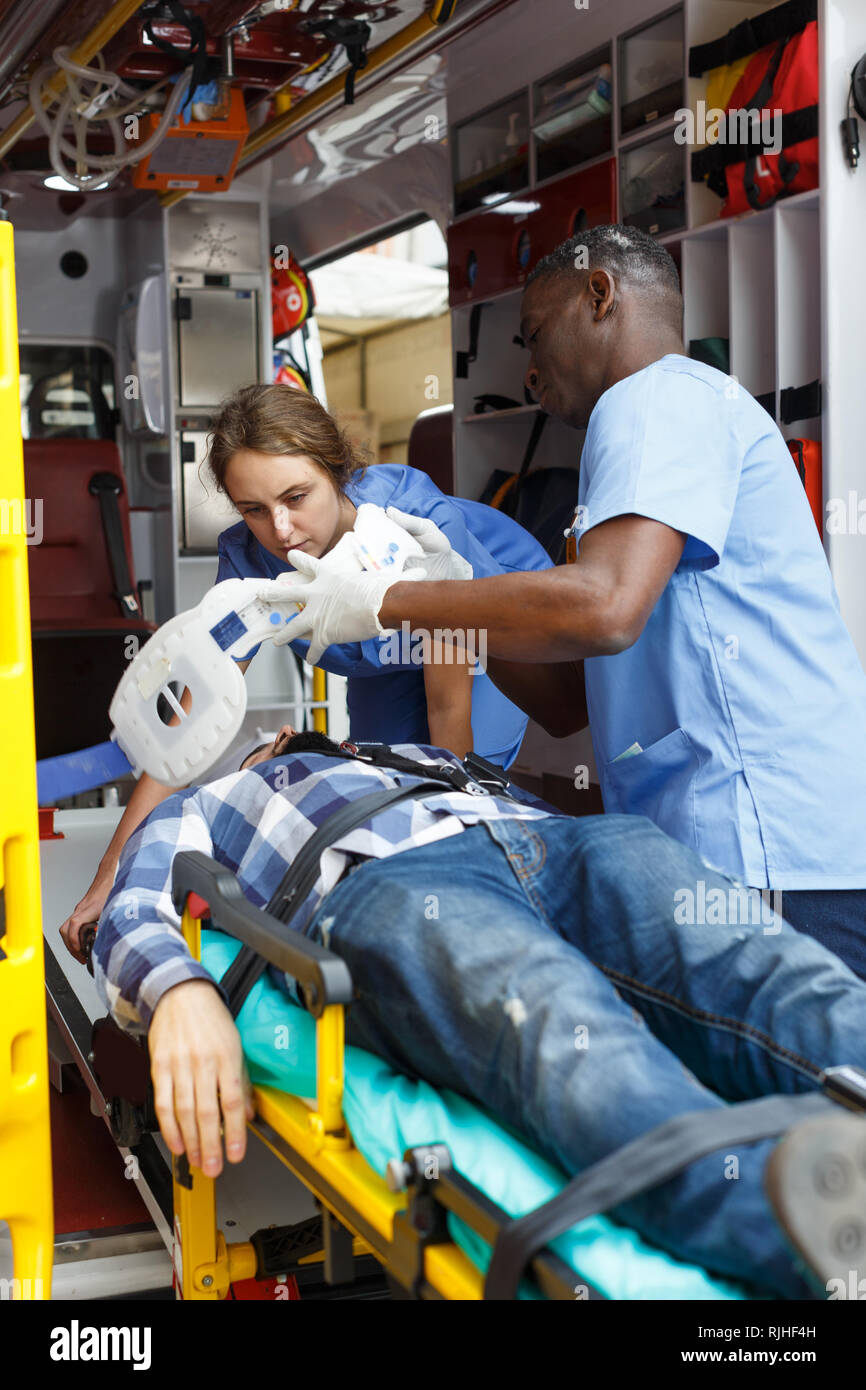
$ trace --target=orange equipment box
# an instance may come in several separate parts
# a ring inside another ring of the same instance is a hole
[[[183,123],[180,117],[172,124],[167,134],[150,156],[134,167],[133,182],[136,187],[161,191],[185,189],[207,192],[225,191],[230,185],[249,129],[243,95],[240,89],[232,88],[227,116],[221,118]],[[158,113],[142,118],[140,125],[140,143],[148,139],[159,120]]]

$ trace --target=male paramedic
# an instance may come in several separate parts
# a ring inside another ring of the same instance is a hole
[[[446,787],[392,805],[333,844],[322,856],[318,880],[287,923],[345,959],[354,983],[346,1038],[402,1071],[471,1097],[571,1175],[665,1121],[691,1114],[702,1143],[708,1127],[725,1121],[726,1101],[800,1092],[791,1129],[746,1144],[726,1139],[662,1184],[612,1206],[610,1213],[668,1252],[781,1297],[806,1297],[809,1291],[772,1210],[812,1268],[824,1297],[828,1278],[866,1275],[866,1119],[815,1095],[823,1069],[843,1063],[866,1070],[866,986],[835,955],[775,917],[769,926],[682,926],[674,918],[678,893],[736,893],[734,885],[642,816],[557,816],[525,801]],[[422,781],[431,764],[460,765],[454,754],[410,745],[393,750],[420,761],[402,772],[360,761],[319,734],[285,729],[235,774],[165,799],[130,838],[100,923],[93,953],[97,986],[120,1027],[147,1031],[157,1115],[167,1147],[211,1175],[221,1170],[220,1121],[229,1160],[240,1161],[251,1109],[238,1031],[211,977],[186,949],[171,896],[172,860],[182,850],[202,850],[234,873],[253,904],[267,904],[302,845],[335,810],[372,791]],[[814,1169],[834,1156],[833,1180],[813,1186]],[[738,1157],[738,1181],[729,1181],[731,1155]],[[817,1105],[821,1113],[803,1120],[803,1104]],[[804,1170],[812,1198],[800,1201]],[[578,1027],[589,1045],[575,1047]]]
[[[526,381],[547,413],[586,433],[580,471],[577,563],[549,570],[443,584],[394,582],[382,575],[341,576],[325,560],[289,555],[300,574],[286,586],[306,607],[280,637],[312,634],[311,657],[331,642],[364,639],[407,621],[417,628],[487,629],[490,674],[506,695],[558,737],[589,723],[606,811],[641,813],[711,863],[750,887],[783,891],[783,915],[795,926],[814,935],[866,978],[866,679],[843,621],[827,563],[802,485],[777,425],[736,380],[682,355],[682,302],[676,268],[664,247],[634,227],[606,226],[583,232],[540,261],[526,283],[520,329],[531,356]],[[426,523],[398,517],[430,553],[435,579],[457,578],[448,565],[447,543]]]

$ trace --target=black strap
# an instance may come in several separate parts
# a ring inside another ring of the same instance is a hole
[[[345,49],[349,65],[345,80],[344,97],[346,105],[354,104],[354,83],[356,73],[364,69],[368,61],[367,46],[371,33],[370,26],[362,20],[337,16],[308,22],[302,26],[306,33],[322,36],[336,45],[342,45]]]
[[[788,424],[801,420],[810,419],[820,416],[822,409],[822,392],[820,378],[800,387],[782,389],[780,393],[780,423]]]
[[[476,794],[482,791],[511,798],[506,790],[509,784],[507,775],[503,769],[474,753],[467,754],[463,764],[429,765],[396,753],[389,745],[366,743],[348,743],[345,747],[331,752],[328,756],[365,762],[375,766],[439,782],[453,790]]]
[[[349,802],[328,818],[304,844],[283,877],[268,904],[267,911],[287,924],[313,889],[319,876],[321,855],[335,842],[390,806],[404,800],[430,795],[443,790],[441,783],[426,781],[415,785],[384,789]],[[266,961],[251,948],[243,946],[220,981],[230,1013],[236,1018],[249,992],[265,969]]]
[[[749,102],[745,103],[746,109],[761,112],[765,109],[773,94],[773,85],[788,42],[784,40],[777,45],[759,86]],[[744,188],[748,203],[756,210],[775,201],[775,197],[771,197],[762,202],[755,178],[758,155],[750,152],[745,161],[743,176]],[[782,134],[784,143],[784,116]]]
[[[755,397],[756,402],[775,420],[776,402],[775,390]]]
[[[708,70],[732,63],[781,39],[788,39],[817,19],[817,0],[786,0],[788,1],[735,26],[720,38],[689,49],[689,77],[698,77]]]
[[[190,46],[186,49],[179,48],[171,42],[160,37],[153,32],[153,19],[147,19],[143,26],[143,31],[151,43],[183,64],[192,68],[187,96],[191,100],[197,87],[204,83],[208,66],[207,35],[203,19],[199,16],[186,11],[179,0],[167,0],[167,7],[175,23],[187,29],[190,36]]]
[[[804,455],[804,441],[801,439],[793,439],[787,441],[788,448],[794,461],[802,484],[806,487],[806,473]]]
[[[549,417],[544,411],[539,410],[533,421],[533,425],[517,477],[517,487],[519,488],[530,467],[545,426]]]
[[[691,181],[698,182],[717,175],[728,166],[768,153],[759,139],[745,144],[731,144],[719,142],[694,152],[691,157]],[[819,137],[818,104],[783,114],[781,149],[789,148],[804,141]],[[754,105],[744,109],[757,109]]]
[[[312,890],[318,877],[321,855],[336,839],[349,833],[381,810],[404,799],[449,790],[481,792],[511,799],[507,791],[508,779],[505,770],[473,753],[467,755],[464,765],[430,766],[396,753],[390,746],[381,744],[362,744],[331,751],[327,757],[358,761],[422,778],[412,786],[383,790],[348,803],[325,822],[302,847],[268,904],[267,912],[286,923]],[[263,972],[266,962],[250,948],[243,947],[222,977],[220,983],[233,1018],[237,1016],[250,991]]]
[[[486,305],[482,302],[474,304],[470,312],[469,327],[469,345],[467,351],[458,351],[456,355],[455,376],[460,379],[468,378],[470,364],[477,359],[478,342],[481,314]]]
[[[123,617],[141,617],[140,608],[129,569],[118,500],[123,490],[122,482],[117,475],[106,471],[94,474],[89,481],[88,490],[99,499],[102,524],[115,588],[114,596],[119,603]]]
[[[615,1209],[638,1194],[667,1181],[694,1162],[720,1148],[749,1143],[777,1136],[811,1114],[825,1111],[835,1103],[820,1092],[792,1096],[775,1095],[741,1103],[679,1115],[642,1134],[575,1177],[555,1198],[523,1217],[506,1224],[496,1241],[486,1279],[484,1297],[488,1300],[513,1299],[528,1262],[553,1239],[591,1215]]]
[[[539,411],[534,419],[529,438],[514,485],[505,496],[501,509],[506,514],[513,517],[516,512],[520,489],[530,467],[546,423],[549,418],[545,412]]]
[[[493,393],[482,393],[475,397],[473,408],[473,413],[483,413],[488,410],[500,411],[501,410],[519,408],[520,402],[513,398]]]
[[[344,37],[342,41],[345,45],[349,68],[346,74],[344,93],[346,105],[354,104],[354,85],[356,73],[364,69],[368,63],[367,45],[371,32],[369,24],[358,21],[355,26],[355,31],[351,37]]]

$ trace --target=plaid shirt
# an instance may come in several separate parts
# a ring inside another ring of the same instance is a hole
[[[304,842],[342,805],[378,789],[414,784],[421,778],[312,751],[275,758],[217,781],[172,795],[153,811],[124,847],[112,892],[101,915],[93,955],[95,979],[102,997],[119,1026],[134,1032],[146,1031],[160,997],[170,988],[191,978],[213,979],[189,954],[171,898],[172,860],[180,851],[201,850],[236,874],[246,898],[260,907],[266,906]],[[342,838],[323,853],[317,883],[291,919],[291,927],[304,932],[323,897],[338,882],[350,859],[382,858],[462,832],[463,826],[503,818],[535,819],[550,814],[539,807],[499,798],[452,791],[446,787],[442,792],[396,804]],[[454,755],[438,749],[401,744],[394,751],[432,764],[460,763]]]

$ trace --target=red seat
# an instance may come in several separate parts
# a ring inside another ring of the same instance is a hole
[[[454,460],[452,431],[453,405],[430,408],[417,417],[410,432],[408,443],[407,465],[427,474],[443,493],[454,496]]]
[[[115,583],[103,529],[98,498],[88,491],[91,478],[100,472],[117,476],[121,487],[118,504],[130,576],[133,572],[128,505],[118,449],[112,441],[62,438],[24,440],[24,462],[26,493],[32,507],[40,501],[42,510],[42,541],[29,547],[31,619],[34,629],[62,629],[127,628],[131,619],[123,614],[115,594]]]
[[[118,449],[112,441],[69,438],[24,440],[25,486],[34,538],[28,549],[33,650],[37,756],[42,758],[74,751],[106,740],[111,732],[107,706],[128,661],[154,628],[120,601],[98,497],[88,489],[95,474],[110,474],[118,479],[117,507],[131,589],[137,603],[126,491]]]

